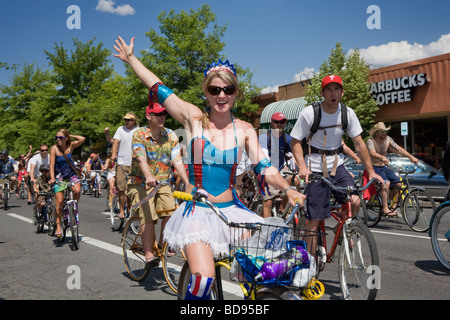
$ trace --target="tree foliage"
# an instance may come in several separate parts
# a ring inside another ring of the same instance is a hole
[[[49,62],[49,69],[45,69],[35,64],[11,65],[6,62],[0,62],[0,71],[12,69],[14,73],[9,84],[0,86],[0,149],[7,149],[14,155],[27,152],[30,144],[35,148],[42,143],[52,145],[57,131],[65,127],[71,134],[79,134],[86,137],[87,141],[82,148],[84,152],[105,151],[95,145],[99,141],[104,141],[104,128],[109,126],[112,133],[123,124],[122,117],[129,111],[135,112],[142,126],[146,124],[145,109],[148,103],[148,91],[129,68],[125,77],[115,73],[111,62],[112,52],[94,39],[84,42],[74,38],[71,46],[56,42],[53,48],[45,53]],[[207,4],[196,10],[162,13],[158,16],[159,32],[150,28],[146,35],[150,41],[149,49],[141,52],[139,58],[182,98],[202,108],[207,105],[201,87],[203,72],[207,65],[219,59],[224,60],[223,51],[226,45],[222,40],[227,27],[218,25],[216,17]],[[251,103],[251,98],[258,94],[258,88],[252,84],[252,73],[230,59],[230,62],[235,64],[245,96],[244,100],[239,102],[237,116],[244,118],[245,111],[256,112],[259,106]],[[177,128],[181,125],[173,119],[168,119],[167,127]]]

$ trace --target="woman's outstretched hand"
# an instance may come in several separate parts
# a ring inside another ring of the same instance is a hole
[[[120,58],[123,61],[127,63],[129,62],[129,58],[134,55],[134,42],[135,38],[133,37],[130,42],[130,45],[127,45],[123,39],[122,39],[119,35],[118,40],[115,41],[116,45],[115,44],[114,48],[118,53],[119,54],[114,54],[114,57]]]

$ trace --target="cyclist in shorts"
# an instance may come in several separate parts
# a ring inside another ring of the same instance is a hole
[[[95,153],[91,153],[90,158],[90,159],[87,163],[86,168],[87,173],[90,177],[90,183],[93,190],[95,185],[95,181],[97,181],[97,185],[99,186],[98,194],[100,195],[102,194],[100,190],[101,176],[99,172],[103,169],[103,162],[99,156]]]
[[[9,176],[10,182],[10,189],[13,190],[17,182],[17,179],[15,175],[12,174],[15,172],[14,165],[15,165],[15,161],[11,156],[10,158],[8,150],[3,150],[0,154],[0,179],[4,179],[7,176]],[[10,192],[10,190],[3,190],[3,188],[0,188],[0,203],[4,202],[3,201],[3,197],[2,199],[3,192]]]
[[[49,183],[50,178],[49,171],[49,165],[47,164],[42,164],[39,169],[41,175],[36,179],[33,188],[34,186],[34,191],[36,195],[36,199],[35,204],[36,209],[41,210],[45,205],[45,196],[39,194],[40,191],[47,193],[49,193],[52,191],[52,187]]]
[[[66,129],[60,129],[55,136],[56,144],[51,147],[50,156],[50,179],[49,184],[54,185],[53,190],[55,193],[55,202],[56,222],[55,237],[62,237],[61,222],[64,196],[63,192],[66,188],[64,184],[61,184],[62,181],[76,183],[73,187],[73,192],[74,200],[79,201],[80,195],[80,187],[79,178],[77,175],[75,165],[72,159],[73,151],[85,142],[85,137],[77,135],[70,135]]]
[[[331,75],[323,78],[321,93],[324,99],[320,104],[321,116],[317,132],[311,136],[311,131],[315,118],[313,106],[306,107],[301,113],[291,133],[292,139],[292,150],[299,169],[299,174],[306,184],[307,208],[308,220],[307,229],[317,232],[320,221],[330,218],[330,208],[331,188],[324,181],[310,182],[310,172],[318,173],[327,178],[336,186],[354,186],[356,182],[344,165],[344,147],[342,137],[345,132],[352,139],[370,179],[375,178],[381,182],[384,181],[375,172],[370,161],[370,156],[361,135],[363,131],[359,121],[354,111],[346,106],[348,123],[344,132],[341,100],[344,93],[343,83],[340,77],[335,75]],[[360,204],[359,197],[356,193],[352,195],[353,210],[358,212]],[[346,195],[339,192],[332,192],[340,204],[344,203]],[[315,240],[307,245],[311,253],[315,253],[316,247]],[[301,143],[305,139],[308,144],[304,150]]]
[[[236,222],[259,222],[264,220],[246,208],[239,199],[234,188],[237,167],[240,161],[244,147],[263,186],[270,184],[287,193],[290,203],[294,206],[297,199],[303,202],[304,196],[289,187],[276,168],[272,167],[259,146],[257,134],[252,125],[233,116],[233,112],[236,108],[235,102],[244,97],[239,85],[235,67],[227,61],[214,62],[205,69],[202,87],[208,106],[204,112],[196,106],[181,99],[152,72],[145,67],[134,55],[134,37],[129,46],[120,36],[114,47],[117,52],[115,56],[128,63],[150,92],[150,97],[165,108],[173,118],[183,125],[186,134],[183,138],[188,142],[187,149],[189,172],[189,182],[186,191],[194,193],[201,188],[209,193],[208,199],[217,205],[230,220]],[[209,299],[215,275],[214,258],[229,253],[230,234],[229,229],[211,210],[200,203],[183,202],[173,214],[166,226],[164,233],[164,240],[174,247],[184,249],[192,276],[186,294],[186,299]]]
[[[152,103],[147,107],[146,116],[149,125],[138,129],[134,132],[132,140],[132,161],[131,172],[127,187],[127,195],[130,199],[133,205],[142,200],[158,183],[163,181],[168,182],[170,178],[171,170],[171,166],[175,167],[182,180],[187,184],[188,180],[184,165],[181,159],[180,147],[177,136],[174,131],[164,127],[165,122],[167,115],[167,111],[160,105],[156,103]],[[154,242],[156,238],[154,227],[158,220],[162,218],[161,233],[158,244],[162,247],[163,242],[162,237],[165,225],[175,209],[175,203],[170,185],[165,185],[160,188],[154,197],[137,209],[140,218],[142,243],[144,247],[147,268],[156,268],[159,264],[160,258],[153,255],[152,248]],[[157,211],[169,210],[174,210],[157,214]]]

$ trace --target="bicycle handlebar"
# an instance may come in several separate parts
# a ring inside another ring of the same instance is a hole
[[[400,174],[404,174],[406,175],[411,174],[416,172],[416,169],[419,167],[416,165],[414,165],[413,169],[407,171],[408,168],[412,166],[410,166],[406,167],[406,170],[403,170],[402,168],[395,166],[389,165],[388,168],[393,171],[397,171]]]
[[[173,197],[179,199],[187,201],[193,201],[202,203],[206,205],[226,224],[231,227],[240,227],[248,229],[257,230],[261,228],[262,223],[236,223],[231,221],[228,217],[224,215],[216,205],[207,199],[209,195],[208,192],[200,188],[195,194],[191,194],[183,192],[177,191],[173,191]],[[297,202],[288,218],[286,219],[285,223],[288,224],[293,218],[295,214],[301,206],[301,202]]]
[[[333,185],[328,179],[319,174],[314,173],[310,173],[310,178],[316,180],[321,180],[331,187],[332,189],[340,191],[346,191],[348,195],[351,191],[364,191],[373,183],[379,183],[377,179],[373,178],[362,188],[358,188],[357,186],[344,186],[342,187]]]

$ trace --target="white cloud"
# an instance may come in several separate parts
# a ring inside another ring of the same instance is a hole
[[[450,33],[441,36],[438,40],[429,44],[425,45],[417,43],[411,44],[406,41],[396,42],[392,42],[377,46],[371,46],[366,49],[360,49],[361,55],[369,65],[373,68],[383,67],[416,60],[450,52]],[[354,50],[350,50],[349,55],[352,51]]]
[[[115,14],[122,16],[130,15],[134,15],[136,13],[135,9],[128,4],[122,5],[116,7],[114,1],[112,0],[99,0],[96,9],[97,11]]]
[[[266,87],[261,90],[261,94],[267,94],[271,93],[278,92],[278,86],[273,86],[275,87]]]

